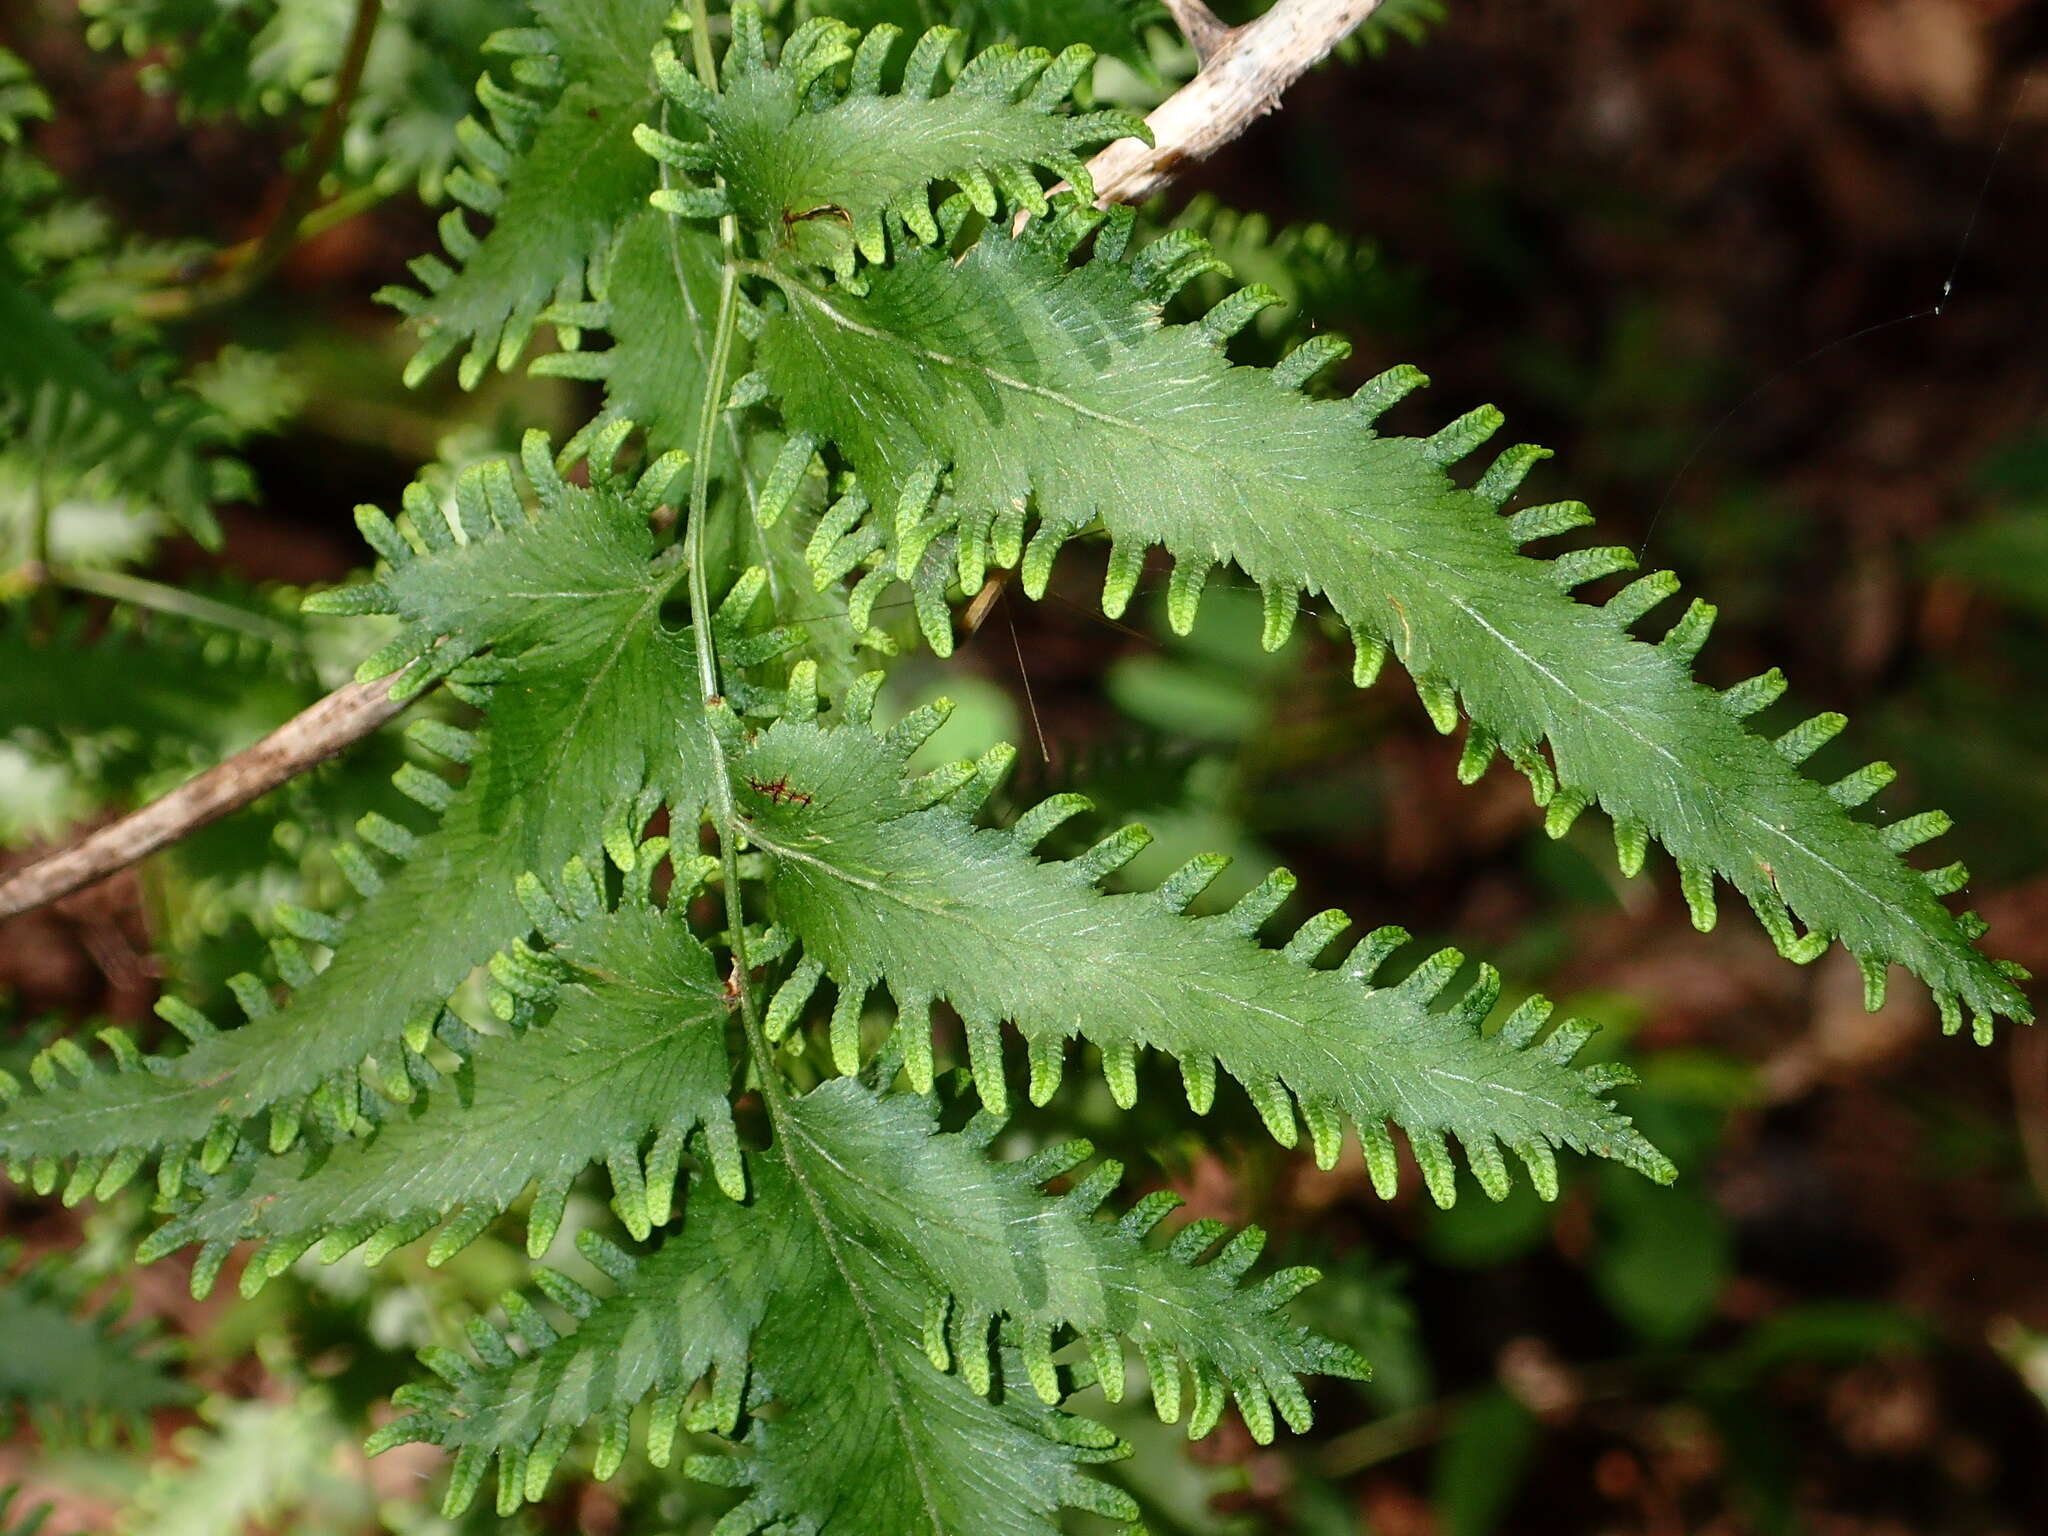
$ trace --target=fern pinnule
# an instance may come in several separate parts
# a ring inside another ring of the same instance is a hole
[[[944,21],[961,30],[969,47],[980,48],[996,42],[1057,50],[1079,42],[1103,57],[1119,59],[1147,78],[1157,77],[1157,67],[1144,41],[1144,33],[1167,25],[1164,12],[1143,0],[1093,0],[1080,7],[1063,0],[969,0],[964,4],[942,4],[935,0],[916,0],[907,6],[896,0],[807,0],[808,12],[837,17],[862,30],[891,21],[908,24]]]
[[[470,117],[457,128],[465,162],[447,177],[447,191],[461,206],[445,213],[438,228],[449,260],[426,254],[411,264],[418,287],[389,286],[378,295],[403,313],[422,341],[404,374],[408,385],[422,381],[448,358],[463,350],[457,379],[473,389],[492,366],[508,370],[525,350],[544,310],[584,299],[589,268],[610,248],[616,226],[641,204],[654,184],[653,166],[633,145],[632,130],[657,100],[647,60],[672,11],[663,0],[627,0],[585,7],[570,0],[535,0],[537,26],[494,33],[485,50],[510,59],[511,86],[483,74],[476,86],[488,123]],[[490,222],[481,235],[471,227],[464,208]]]
[[[1092,50],[1077,44],[1057,56],[999,43],[970,58],[941,93],[939,79],[958,34],[944,26],[927,31],[907,53],[897,91],[881,90],[900,30],[886,23],[859,37],[843,23],[820,16],[798,27],[770,67],[758,10],[744,3],[734,10],[734,37],[714,93],[662,45],[654,64],[667,97],[710,131],[704,143],[682,141],[648,126],[637,133],[643,148],[676,172],[703,175],[701,186],[665,178],[654,205],[691,219],[734,213],[768,259],[820,264],[850,277],[860,259],[883,261],[895,240],[929,243],[939,238],[929,198],[934,183],[958,185],[977,212],[992,219],[1003,205],[1042,215],[1048,207],[1034,168],[1040,167],[1086,191],[1092,184],[1080,151],[1128,135],[1149,136],[1142,120],[1119,110],[1067,116],[1055,111],[1093,62]]]
[[[780,1518],[890,1530],[1045,1531],[1062,1503],[1133,1518],[1136,1509],[1075,1469],[1123,1449],[1106,1430],[1057,1406],[1083,1384],[1122,1397],[1126,1341],[1144,1361],[1158,1415],[1204,1436],[1233,1399],[1261,1440],[1282,1420],[1304,1427],[1312,1411],[1297,1378],[1307,1373],[1365,1374],[1355,1353],[1303,1330],[1280,1310],[1315,1274],[1298,1268],[1245,1284],[1263,1240],[1253,1228],[1227,1240],[1214,1223],[1192,1223],[1162,1248],[1144,1242],[1175,1202],[1154,1195],[1113,1221],[1098,1215],[1120,1173],[1105,1162],[1055,1198],[1038,1188],[1090,1158],[1086,1143],[1070,1143],[1009,1164],[986,1158],[999,1124],[985,1115],[961,1132],[940,1133],[928,1102],[838,1078],[790,1103],[778,1145],[750,1156],[750,1201],[738,1205],[694,1181],[681,1223],[641,1258],[585,1233],[582,1252],[617,1288],[603,1299],[566,1277],[542,1273],[542,1295],[577,1321],[565,1335],[524,1300],[505,1307],[524,1353],[494,1327],[471,1329],[477,1361],[437,1350],[426,1361],[445,1384],[407,1390],[404,1417],[378,1436],[376,1448],[425,1438],[458,1451],[448,1506],[463,1508],[496,1458],[501,1511],[539,1497],[577,1425],[600,1423],[599,1476],[618,1466],[634,1406],[649,1398],[648,1455],[666,1466],[678,1424],[738,1439],[741,1457],[694,1459],[692,1473],[753,1491],[756,1525]]]
[[[932,550],[948,535],[960,591],[973,593],[988,563],[1018,568],[1027,593],[1042,594],[1062,545],[1095,528],[1112,542],[1102,606],[1120,614],[1154,544],[1174,557],[1168,612],[1177,630],[1192,624],[1206,575],[1220,562],[1238,565],[1267,593],[1267,646],[1284,641],[1301,594],[1323,592],[1354,635],[1361,685],[1397,655],[1439,731],[1470,721],[1461,774],[1471,779],[1501,754],[1529,777],[1552,836],[1597,802],[1613,817],[1622,864],[1633,874],[1651,838],[1671,850],[1697,924],[1712,924],[1716,880],[1739,889],[1787,958],[1810,961],[1838,938],[1874,978],[1899,963],[1928,983],[1949,1029],[1969,1010],[1982,1037],[1994,1016],[2029,1017],[2010,970],[1971,947],[1980,925],[1941,906],[1959,872],[1913,870],[1897,856],[1940,826],[1920,817],[1881,827],[1848,814],[1884,775],[1875,767],[1825,787],[1798,767],[1840,723],[1826,715],[1773,739],[1746,728],[1738,715],[1761,704],[1769,684],[1741,684],[1724,696],[1692,680],[1691,662],[1710,630],[1714,610],[1696,601],[1653,646],[1630,633],[1678,584],[1668,572],[1640,577],[1598,607],[1572,598],[1573,588],[1634,566],[1628,550],[1596,547],[1533,560],[1518,547],[1585,520],[1576,502],[1500,514],[1542,450],[1512,447],[1465,489],[1447,473],[1498,430],[1500,414],[1482,406],[1427,437],[1381,436],[1374,421],[1425,380],[1414,368],[1389,370],[1346,403],[1305,399],[1299,389],[1346,350],[1338,339],[1314,337],[1272,371],[1233,366],[1222,349],[1229,326],[1163,326],[1159,305],[1211,259],[1188,234],[1126,255],[1128,223],[1072,204],[1019,239],[992,225],[957,259],[918,250],[864,273],[858,288],[772,275],[786,306],[767,320],[754,359],[789,429],[830,445],[858,474],[864,511],[835,532],[833,569],[849,554],[936,584]],[[1070,265],[1069,251],[1094,232],[1094,256]]]
[[[282,1002],[254,976],[236,983],[248,1023],[227,1031],[172,997],[158,1007],[191,1044],[181,1055],[146,1058],[125,1037],[111,1072],[84,1055],[52,1064],[48,1087],[0,1111],[0,1153],[23,1165],[37,1188],[52,1188],[63,1159],[95,1172],[88,1189],[132,1176],[146,1155],[161,1148],[160,1183],[175,1194],[191,1161],[202,1174],[219,1174],[245,1133],[277,1152],[290,1148],[310,1111],[341,1134],[368,1123],[364,1087],[402,1103],[440,1078],[422,1052],[451,1019],[442,1003],[470,970],[529,928],[514,887],[528,870],[633,862],[641,831],[658,807],[691,824],[708,798],[710,756],[697,707],[693,639],[661,623],[661,603],[681,575],[678,561],[657,556],[646,518],[676,477],[676,460],[659,460],[634,481],[608,467],[629,425],[617,426],[599,445],[588,488],[561,480],[543,435],[531,435],[524,458],[540,505],[530,516],[506,465],[494,461],[465,471],[449,509],[415,486],[398,521],[368,508],[359,521],[385,562],[369,582],[311,602],[324,611],[395,613],[404,627],[400,641],[365,665],[372,675],[402,668],[397,686],[412,690],[439,676],[488,717],[478,732],[422,720],[408,734],[423,749],[468,769],[461,784],[409,762],[393,783],[438,819],[424,830],[373,814],[335,856],[363,900],[351,919],[285,910],[274,951],[289,994]],[[776,656],[794,641],[786,630],[757,630],[749,617],[766,579],[757,573],[739,580],[712,621],[733,664]]]
[[[737,800],[751,842],[771,858],[775,920],[801,943],[803,958],[769,1004],[770,1035],[786,1027],[828,976],[839,990],[831,1034],[835,1063],[846,1072],[859,1064],[855,1027],[870,989],[885,984],[898,1003],[897,1043],[915,1087],[932,1082],[931,1007],[944,1000],[964,1019],[972,1075],[983,1103],[1000,1115],[1008,1102],[998,1027],[1010,1021],[1030,1045],[1030,1098],[1042,1104],[1056,1091],[1075,1035],[1098,1046],[1103,1072],[1120,1107],[1135,1102],[1139,1050],[1158,1049],[1179,1062],[1191,1106],[1204,1112],[1213,1101],[1219,1069],[1240,1082],[1276,1140],[1293,1146],[1305,1121],[1319,1165],[1333,1165],[1347,1123],[1357,1130],[1377,1189],[1391,1196],[1398,1172],[1389,1120],[1405,1130],[1433,1198],[1447,1206],[1456,1196],[1456,1173],[1445,1139],[1455,1136],[1483,1189],[1498,1200],[1510,1187],[1503,1145],[1523,1161],[1540,1193],[1556,1194],[1553,1148],[1564,1146],[1615,1158],[1662,1182],[1671,1167],[1601,1095],[1630,1078],[1612,1065],[1570,1066],[1591,1030],[1575,1020],[1542,1035],[1549,1005],[1533,998],[1494,1036],[1481,1033],[1501,989],[1487,966],[1462,996],[1439,1007],[1464,961],[1454,949],[1433,954],[1396,985],[1372,984],[1408,934],[1390,927],[1369,935],[1337,971],[1312,966],[1348,922],[1340,912],[1319,914],[1279,952],[1261,947],[1253,936],[1292,890],[1292,877],[1277,871],[1224,916],[1190,919],[1181,914],[1222,865],[1198,859],[1154,893],[1107,895],[1094,888],[1150,841],[1142,828],[1123,828],[1067,864],[1037,863],[1029,849],[1085,801],[1061,795],[1023,816],[1013,831],[975,828],[970,816],[1009,761],[1005,753],[905,780],[901,764],[943,716],[926,710],[882,734],[780,721],[737,757]]]
[[[150,1417],[156,1410],[189,1402],[192,1392],[169,1370],[178,1356],[152,1321],[124,1321],[129,1298],[119,1295],[93,1303],[94,1279],[57,1254],[22,1262],[20,1243],[0,1242],[0,1353],[0,1433],[12,1433],[16,1416],[25,1416],[48,1448],[80,1439],[103,1448],[120,1435],[142,1445],[151,1440]],[[0,1489],[0,1517],[8,1503]]]
[[[700,1126],[719,1180],[735,1198],[744,1191],[728,1100],[727,1003],[712,955],[680,927],[687,900],[716,862],[699,857],[677,873],[667,915],[648,905],[649,876],[666,855],[665,839],[638,848],[619,908],[607,909],[594,872],[573,859],[551,891],[532,878],[521,881],[521,904],[548,941],[544,951],[513,945],[491,961],[493,1010],[516,1034],[460,1039],[461,1067],[402,1112],[385,1114],[343,1141],[321,1137],[281,1157],[238,1156],[220,1175],[199,1181],[191,1206],[158,1229],[143,1248],[150,1259],[189,1243],[260,1240],[243,1273],[243,1294],[252,1294],[315,1245],[328,1263],[361,1246],[370,1264],[437,1229],[427,1263],[438,1266],[454,1256],[529,1188],[536,1190],[527,1222],[528,1251],[537,1258],[553,1242],[572,1180],[595,1162],[605,1164],[615,1191],[614,1212],[638,1239],[666,1221],[684,1142]]]

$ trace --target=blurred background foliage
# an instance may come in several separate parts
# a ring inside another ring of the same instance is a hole
[[[1697,936],[1670,881],[1618,884],[1589,827],[1553,843],[1508,775],[1456,788],[1454,754],[1397,689],[1354,693],[1344,647],[1308,624],[1274,657],[1257,651],[1255,592],[1215,594],[1193,636],[1171,637],[1159,592],[1114,624],[1093,612],[1100,573],[1070,559],[1043,605],[1004,599],[945,680],[961,707],[929,751],[951,757],[1009,738],[1025,748],[1014,796],[1074,786],[1159,834],[1127,879],[1144,886],[1199,850],[1238,856],[1208,899],[1226,903],[1276,860],[1303,876],[1302,900],[1474,947],[1608,1027],[1601,1041],[1642,1065],[1636,1111],[1686,1175],[1674,1191],[1577,1165],[1560,1203],[1375,1201],[1355,1159],[1325,1174],[1224,1117],[1196,1134],[1163,1091],[1116,1115],[1103,1088],[1071,1088],[1066,1122],[1207,1217],[1261,1216],[1283,1261],[1324,1266],[1307,1319],[1376,1362],[1372,1383],[1323,1385],[1315,1434],[1262,1449],[1231,1427],[1193,1451],[1128,1404],[1115,1424],[1137,1450],[1119,1469],[1160,1536],[1551,1533],[2031,1533],[2048,1524],[2048,1046],[2022,1032],[1986,1052],[1939,1038],[1916,988],[1866,1017],[1853,964],[1785,968],[1746,923]],[[1522,436],[1557,448],[1531,492],[1588,499],[1613,531],[1723,606],[1707,680],[1725,683],[1782,661],[1804,703],[1837,707],[1912,780],[1910,799],[1951,810],[1998,952],[2048,970],[2048,293],[2040,272],[2048,145],[2048,13],[2015,0],[1807,0],[1703,7],[1622,0],[1390,0],[1366,32],[1154,211],[1205,230],[1239,272],[1286,295],[1242,345],[1269,355],[1316,325],[1354,338],[1345,384],[1412,359],[1435,377],[1433,416],[1492,398]],[[498,377],[474,394],[396,384],[409,343],[366,297],[424,249],[485,33],[519,19],[513,0],[389,0],[324,200],[268,282],[198,303],[251,256],[334,83],[349,0],[5,0],[0,5],[0,265],[76,342],[83,417],[15,416],[0,459],[0,855],[17,863],[243,746],[344,678],[370,640],[297,615],[296,596],[360,562],[350,509],[509,446],[525,425],[571,430],[595,404],[570,381]],[[700,1532],[716,1518],[687,1483],[640,1467],[602,1485],[572,1478],[515,1520],[429,1516],[437,1453],[414,1446],[367,1464],[356,1449],[420,1345],[446,1341],[524,1272],[514,1248],[486,1238],[428,1284],[418,1257],[298,1268],[252,1303],[190,1302],[178,1262],[131,1270],[142,1196],[72,1205],[0,1188],[0,1455],[0,1532],[94,1533]],[[0,928],[0,1067],[16,1069],[51,1035],[144,1021],[166,986],[207,1005],[262,954],[278,900],[318,906],[339,891],[330,851],[405,754],[382,737],[128,875]],[[1187,48],[1149,11],[988,3],[989,29],[1059,17],[1108,49],[1097,91],[1143,107],[1192,66]],[[173,423],[192,462],[106,448]],[[938,668],[913,657],[891,681],[899,706],[938,692]],[[918,0],[851,0],[833,10],[915,21]],[[593,1197],[563,1229],[604,1219]]]

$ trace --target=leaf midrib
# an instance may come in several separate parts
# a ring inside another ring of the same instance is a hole
[[[766,853],[806,865],[853,888],[906,909],[955,924],[985,940],[1013,948],[1028,945],[1049,964],[1066,964],[1061,950],[1054,944],[1034,941],[1024,928],[1001,933],[970,919],[950,903],[913,901],[898,885],[866,879],[827,860],[777,842],[751,827],[748,836]],[[1255,1001],[1182,979],[1174,984],[1198,992],[1234,1012],[1258,1014],[1275,1021],[1323,1056],[1336,1083],[1346,1083],[1353,1072],[1322,1031],[1312,1031],[1299,1020],[1279,1010],[1261,1007]],[[1493,1078],[1475,1079],[1428,1060],[1426,1051],[1410,1053],[1422,1057],[1419,1073],[1550,1108],[1565,1122],[1603,1111],[1598,1097],[1588,1093],[1585,1105],[1577,1105]],[[1402,1073],[1382,1071],[1381,1075],[1400,1108],[1390,1116],[1406,1128],[1455,1129],[1451,1124],[1420,1112],[1410,1096]],[[1356,1100],[1346,1109],[1356,1121],[1360,1111]],[[1131,978],[1133,982],[1150,978],[1149,970]]]
[[[1457,608],[1519,665],[1541,677],[1574,706],[1598,717],[1612,730],[1664,764],[1725,819],[1752,827],[1761,841],[1788,848],[1823,869],[1870,910],[1888,910],[1894,903],[1823,852],[1815,842],[1771,821],[1737,799],[1733,801],[1667,745],[1651,737],[1605,703],[1586,694],[1524,649],[1459,593],[1455,584],[1442,585],[1426,567],[1445,568],[1442,561],[1410,551],[1374,545],[1359,536],[1359,542],[1373,558],[1400,560],[1443,599]],[[1237,485],[1230,461],[1199,443],[1169,436],[1131,418],[1090,406],[1064,390],[1020,379],[975,360],[923,346],[896,332],[865,324],[833,305],[823,293],[784,274],[767,272],[798,304],[794,306],[821,353],[827,353],[811,315],[924,363],[973,374],[995,387],[1041,400],[1081,418],[1132,436],[1149,446],[1162,445],[1215,469],[1223,484]],[[1927,930],[1922,914],[1898,912],[1905,929],[1944,949]],[[1973,958],[1960,985],[1973,991],[1988,980]],[[2025,1009],[2013,988],[1991,981],[1993,991],[2007,994],[2003,1005]],[[1738,877],[1749,874],[1716,866],[1716,871],[1747,894]],[[1920,963],[1934,969],[1939,955],[1923,957]],[[1302,585],[1310,585],[1310,572],[1294,573]],[[1688,677],[1681,684],[1695,689],[1702,686]],[[1884,957],[1906,964],[1904,955]]]

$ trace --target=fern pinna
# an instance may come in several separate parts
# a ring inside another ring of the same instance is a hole
[[[1167,611],[1185,632],[1213,569],[1233,564],[1264,590],[1268,648],[1316,593],[1351,631],[1361,687],[1397,659],[1439,730],[1466,730],[1461,779],[1504,757],[1530,780],[1554,836],[1597,803],[1631,875],[1663,844],[1699,927],[1715,922],[1717,882],[1743,895],[1785,957],[1804,964],[1839,940],[1861,963],[1872,1007],[1898,965],[1930,987],[1949,1030],[2029,1016],[2016,971],[1972,947],[1982,924],[1943,906],[1967,875],[1902,862],[1944,818],[1856,816],[1891,774],[1878,763],[1823,785],[1799,766],[1843,725],[1825,713],[1770,737],[1745,723],[1785,691],[1775,670],[1719,692],[1691,676],[1714,610],[1696,601],[1652,643],[1633,632],[1677,585],[1657,572],[1586,604],[1572,590],[1632,565],[1620,549],[1521,550],[1589,521],[1572,501],[1505,510],[1541,449],[1513,446],[1464,482],[1452,475],[1501,425],[1485,406],[1419,438],[1378,427],[1422,375],[1396,368],[1343,402],[1303,392],[1345,345],[1319,334],[1269,370],[1233,364],[1228,347],[1273,293],[1229,292],[1195,323],[1167,324],[1166,302],[1222,263],[1192,229],[1145,239],[1127,211],[1094,209],[1084,154],[1143,125],[1071,104],[1091,55],[848,24],[814,15],[776,47],[753,7],[688,22],[649,0],[537,1],[534,25],[493,39],[511,83],[485,75],[437,255],[393,298],[423,338],[411,379],[458,355],[461,383],[516,365],[543,324],[559,342],[532,369],[602,383],[607,402],[561,449],[530,434],[521,462],[471,469],[446,503],[417,485],[395,518],[364,509],[376,574],[314,606],[395,618],[399,633],[362,665],[404,695],[444,683],[481,721],[416,724],[413,741],[449,766],[400,773],[419,818],[366,817],[342,864],[361,898],[353,913],[280,912],[276,980],[240,977],[235,1028],[165,1000],[185,1048],[153,1055],[111,1030],[106,1062],[60,1040],[8,1094],[0,1150],[36,1190],[105,1198],[153,1162],[162,1221],[144,1255],[195,1245],[200,1290],[242,1242],[245,1293],[301,1260],[422,1244],[439,1265],[517,1207],[535,1259],[558,1255],[572,1187],[601,1164],[626,1245],[580,1230],[581,1278],[554,1266],[469,1328],[470,1351],[434,1350],[377,1444],[427,1439],[453,1452],[447,1507],[464,1509],[491,1475],[501,1511],[538,1497],[586,1425],[604,1477],[638,1444],[666,1465],[684,1429],[730,1442],[686,1467],[735,1493],[722,1530],[1050,1532],[1064,1506],[1135,1520],[1128,1496],[1082,1469],[1120,1452],[1075,1392],[1121,1397],[1134,1359],[1160,1416],[1204,1435],[1231,1403],[1256,1439],[1309,1422],[1312,1378],[1366,1367],[1284,1311],[1311,1271],[1255,1272],[1261,1236],[1200,1220],[1155,1238],[1173,1198],[1114,1199],[1121,1171],[1079,1141],[1012,1158],[993,1149],[1017,1093],[1042,1106],[1083,1056],[1129,1109],[1147,1052],[1173,1060],[1194,1113],[1240,1091],[1274,1137],[1330,1166],[1351,1134],[1383,1196],[1399,1181],[1398,1129],[1434,1200],[1453,1202],[1461,1159],[1485,1195],[1508,1193],[1511,1157],[1550,1199],[1562,1147],[1673,1176],[1611,1098],[1627,1071],[1573,1062],[1591,1030],[1531,997],[1494,1024],[1502,979],[1451,950],[1397,963],[1407,934],[1383,927],[1338,955],[1343,913],[1312,915],[1276,948],[1263,938],[1293,883],[1276,871],[1225,912],[1188,915],[1222,861],[1200,857],[1148,892],[1102,888],[1146,840],[1129,826],[1062,862],[1033,849],[1085,803],[1059,794],[1000,827],[982,817],[1010,754],[910,772],[942,709],[874,721],[881,662],[913,637],[876,620],[899,582],[926,644],[950,652],[955,606],[1010,569],[1036,598],[1069,541],[1106,540],[1105,613],[1122,613],[1155,545],[1172,560]],[[481,967],[487,1012],[457,993]]]

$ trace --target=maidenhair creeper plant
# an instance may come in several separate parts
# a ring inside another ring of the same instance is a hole
[[[1468,470],[1502,419],[1482,406],[1421,437],[1378,426],[1425,378],[1397,367],[1342,401],[1308,392],[1346,344],[1321,333],[1264,370],[1232,362],[1231,342],[1277,295],[1231,291],[1194,323],[1166,323],[1167,301],[1222,263],[1192,228],[1150,236],[1126,208],[1098,208],[1088,154],[1147,130],[1127,113],[1083,109],[1091,49],[1047,51],[1036,6],[979,3],[919,36],[801,5],[772,31],[752,5],[680,15],[664,0],[536,1],[530,23],[494,35],[434,253],[391,299],[421,338],[409,382],[453,361],[463,386],[522,363],[543,328],[556,340],[529,371],[601,383],[603,410],[571,439],[468,470],[446,500],[416,484],[395,515],[361,509],[375,573],[311,605],[396,625],[359,674],[396,700],[444,687],[479,723],[417,722],[411,738],[449,767],[398,774],[417,817],[366,816],[341,862],[360,899],[349,913],[279,910],[275,979],[239,977],[233,1028],[169,996],[159,1010],[187,1043],[159,1055],[110,1030],[104,1059],[60,1039],[6,1095],[0,1150],[35,1191],[104,1198],[152,1168],[161,1219],[141,1258],[192,1248],[201,1292],[241,1244],[247,1295],[309,1253],[377,1262],[413,1243],[437,1266],[517,1209],[535,1260],[554,1248],[572,1189],[601,1164],[620,1234],[577,1233],[599,1288],[546,1266],[400,1395],[376,1448],[427,1440],[452,1453],[446,1507],[537,1500],[578,1435],[608,1477],[635,1448],[666,1466],[684,1428],[730,1442],[686,1469],[738,1492],[720,1532],[1052,1532],[1063,1506],[1134,1521],[1128,1496],[1084,1470],[1120,1449],[1074,1394],[1144,1389],[1161,1418],[1206,1435],[1232,1405],[1256,1440],[1308,1425],[1316,1377],[1361,1375],[1367,1363],[1289,1319],[1311,1270],[1260,1271],[1261,1234],[1200,1220],[1162,1231],[1173,1198],[1116,1199],[1120,1169],[1079,1140],[1005,1158],[997,1134],[1018,1100],[1057,1105],[1067,1067],[1085,1063],[1128,1110],[1150,1055],[1172,1059],[1193,1114],[1241,1092],[1276,1140],[1331,1166],[1354,1137],[1380,1195],[1395,1192],[1398,1131],[1434,1200],[1449,1206],[1465,1169],[1496,1200],[1516,1175],[1553,1198],[1560,1147],[1673,1176],[1612,1099],[1627,1071],[1573,1063],[1591,1028],[1532,997],[1497,1022],[1500,976],[1450,950],[1397,964],[1406,933],[1384,927],[1340,949],[1341,911],[1268,935],[1293,881],[1277,870],[1229,909],[1190,915],[1224,861],[1198,857],[1150,892],[1104,888],[1147,838],[1128,826],[1063,862],[1033,850],[1085,803],[1059,794],[1001,826],[982,815],[1012,753],[909,773],[944,709],[873,718],[903,588],[924,644],[949,655],[961,606],[1009,575],[1036,599],[1069,542],[1107,545],[1102,611],[1122,614],[1156,547],[1170,564],[1169,620],[1185,633],[1218,566],[1258,583],[1271,650],[1313,596],[1350,632],[1360,688],[1397,660],[1470,783],[1502,758],[1527,777],[1553,837],[1597,804],[1630,876],[1662,845],[1699,929],[1733,890],[1793,963],[1845,946],[1877,1007],[1895,966],[1931,989],[1948,1032],[2029,1016],[2016,971],[1973,948],[1982,923],[1943,905],[1967,874],[1904,861],[1946,818],[1861,811],[1892,777],[1881,763],[1824,784],[1800,768],[1845,722],[1823,713],[1772,737],[1746,724],[1786,689],[1776,669],[1719,692],[1691,676],[1715,610],[1696,600],[1652,638],[1642,631],[1678,582],[1657,571],[1592,604],[1573,591],[1634,564],[1614,547],[1522,552],[1590,521],[1579,502],[1514,505],[1540,449],[1517,445]],[[1129,14],[1101,6],[1096,44],[1129,45]],[[490,1017],[451,1001],[481,967]]]

